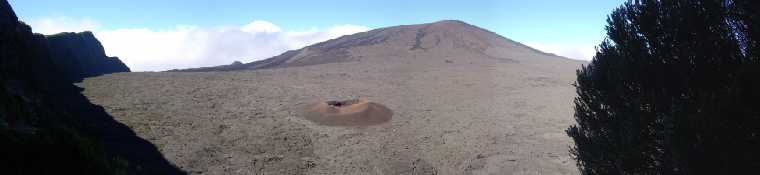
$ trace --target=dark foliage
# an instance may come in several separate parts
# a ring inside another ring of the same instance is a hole
[[[153,145],[137,136],[126,126],[116,121],[104,111],[102,107],[92,104],[80,93],[81,89],[71,84],[78,78],[69,73],[73,70],[94,70],[100,68],[71,68],[59,63],[55,59],[97,58],[86,56],[77,58],[59,55],[52,52],[47,38],[39,34],[33,34],[31,28],[17,19],[7,0],[0,0],[0,174],[178,174],[182,172],[166,161]],[[65,44],[58,46],[69,47],[70,54],[88,54],[76,50],[86,50],[75,44]]]
[[[629,2],[615,10],[608,18],[607,32],[608,38],[598,48],[596,56],[589,64],[578,70],[576,85],[578,96],[575,100],[575,117],[577,124],[570,127],[566,132],[576,143],[570,152],[576,159],[582,174],[753,174],[760,166],[760,73],[760,5],[758,1],[718,0],[674,0],[670,1],[638,0]]]

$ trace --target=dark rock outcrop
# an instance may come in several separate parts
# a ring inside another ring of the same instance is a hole
[[[80,93],[81,89],[73,85],[72,81],[79,80],[83,77],[124,70],[125,66],[119,66],[118,61],[113,59],[106,60],[100,45],[94,37],[78,35],[78,39],[61,39],[63,45],[52,43],[44,35],[32,33],[31,27],[19,21],[7,0],[0,0],[0,174],[178,174],[183,173],[168,162],[150,142],[136,136],[130,128],[114,120],[102,107],[92,104]],[[68,67],[75,64],[79,67]],[[112,67],[102,65],[117,65]]]
[[[91,32],[72,33],[67,32],[48,36],[47,37],[51,53],[54,57],[53,61],[58,69],[64,71],[70,80],[75,81],[80,81],[84,78],[89,77],[118,72],[129,72],[130,70],[127,66],[116,57],[107,57],[101,44]]]

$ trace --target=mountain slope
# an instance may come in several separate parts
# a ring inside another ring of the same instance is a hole
[[[447,55],[467,53],[471,56],[499,59],[513,61],[519,61],[522,55],[541,55],[549,57],[558,57],[552,54],[545,53],[481,28],[456,20],[445,20],[432,23],[413,25],[406,25],[376,29],[369,31],[345,36],[319,43],[296,50],[288,51],[280,55],[267,59],[244,64],[235,64],[173,71],[193,72],[198,71],[225,71],[268,68],[300,66],[365,60],[370,59],[377,60],[389,57],[412,57],[435,54]]]

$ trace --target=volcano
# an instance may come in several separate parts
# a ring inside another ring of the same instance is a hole
[[[383,28],[341,37],[312,45],[296,50],[292,50],[271,58],[244,64],[236,63],[221,66],[176,70],[182,72],[225,71],[252,69],[275,68],[345,62],[365,61],[388,62],[398,58],[409,59],[418,57],[431,56],[441,59],[446,57],[457,58],[484,58],[503,61],[540,61],[537,59],[567,59],[537,50],[494,33],[458,20],[445,20],[432,23],[415,25],[407,25]],[[533,60],[524,60],[528,58]]]

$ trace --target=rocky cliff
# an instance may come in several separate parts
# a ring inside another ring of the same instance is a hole
[[[167,162],[152,144],[136,136],[131,129],[116,121],[99,106],[92,104],[80,93],[81,89],[71,83],[85,77],[108,73],[129,70],[118,59],[105,57],[102,47],[91,33],[72,34],[68,33],[49,37],[32,33],[32,28],[19,20],[6,0],[0,0],[0,174],[176,174],[181,172]]]
[[[75,33],[68,32],[46,36],[49,44],[51,55],[53,55],[55,64],[57,68],[64,71],[71,81],[81,81],[83,78],[118,72],[129,72],[130,70],[127,66],[116,57],[110,57],[106,56],[102,45],[91,32],[87,32]]]

